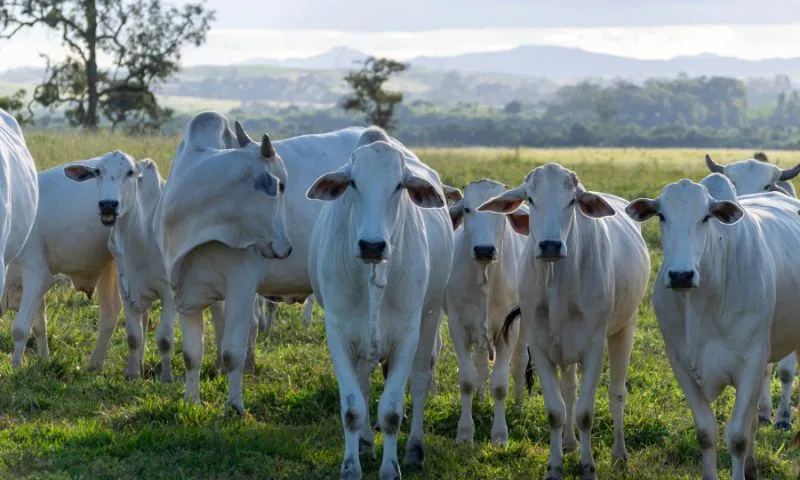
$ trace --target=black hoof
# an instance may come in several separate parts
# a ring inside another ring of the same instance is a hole
[[[769,425],[771,424],[771,420],[769,417],[765,417],[760,415],[758,417],[758,421],[760,425]]]
[[[779,430],[787,431],[791,430],[791,423],[786,421],[779,421],[775,423],[775,428]]]

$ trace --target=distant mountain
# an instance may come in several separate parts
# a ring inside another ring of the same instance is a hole
[[[322,53],[310,57],[302,58],[291,58],[283,60],[279,60],[266,58],[255,58],[239,63],[242,65],[257,65],[261,64],[281,66],[291,68],[326,69],[349,69],[353,68],[355,63],[362,62],[368,55],[358,50],[343,46],[339,46]]]
[[[681,72],[691,76],[708,75],[721,75],[742,78],[769,76],[784,74],[794,77],[800,75],[800,58],[777,58],[761,60],[751,60],[707,54],[675,57],[667,60],[645,60],[587,51],[583,49],[554,46],[538,46],[526,45],[503,51],[472,53],[450,56],[420,56],[408,60],[412,66],[435,70],[459,71],[477,73],[511,74],[560,79],[611,77],[623,77],[637,79],[656,77],[673,77]],[[323,53],[307,58],[294,58],[285,60],[263,59],[248,60],[246,64],[265,64],[296,68],[323,69],[349,69],[366,57],[366,53],[347,47],[336,47]]]

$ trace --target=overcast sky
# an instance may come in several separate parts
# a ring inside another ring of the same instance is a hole
[[[642,58],[665,58],[706,52],[752,59],[771,57],[800,56],[800,0],[709,0],[658,2],[650,0],[561,0],[548,2],[515,0],[414,0],[392,1],[368,0],[208,0],[208,6],[217,10],[217,18],[205,46],[185,50],[184,60],[187,65],[234,63],[256,57],[280,58],[310,56],[336,46],[349,46],[369,53],[405,59],[418,55],[447,55],[478,51],[501,50],[524,44],[544,44],[577,47],[592,51]],[[39,30],[0,44],[0,68],[42,64],[37,54],[42,51],[54,56],[64,55],[55,36]]]

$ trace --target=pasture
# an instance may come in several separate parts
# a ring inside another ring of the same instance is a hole
[[[183,403],[183,362],[179,328],[174,357],[175,383],[163,385],[158,382],[158,355],[151,330],[148,337],[144,379],[132,381],[122,379],[127,349],[124,327],[120,319],[103,374],[86,372],[86,365],[96,336],[97,304],[63,285],[55,288],[46,301],[51,359],[40,362],[35,355],[35,342],[31,338],[22,370],[12,371],[10,358],[13,347],[10,324],[15,312],[6,313],[0,321],[0,478],[32,479],[89,478],[125,479],[130,478],[247,478],[294,479],[337,478],[343,450],[337,388],[318,308],[309,330],[300,325],[301,307],[281,305],[271,336],[257,338],[256,374],[244,376],[245,417],[240,418],[224,407],[228,383],[213,371],[215,348],[210,324],[206,329],[206,352],[201,374],[202,405],[192,406]],[[593,443],[599,478],[685,479],[700,478],[700,452],[690,411],[670,368],[648,294],[642,303],[629,373],[629,393],[625,419],[629,461],[626,472],[611,467],[612,426],[607,397],[607,368],[598,391]],[[459,479],[543,478],[548,450],[548,426],[537,379],[520,415],[508,408],[510,443],[503,449],[489,442],[492,412],[490,396],[475,404],[475,446],[454,443],[460,407],[455,358],[446,325],[442,324],[444,346],[437,372],[437,394],[428,401],[425,423],[426,461],[424,471],[403,470],[404,478]],[[566,150],[416,149],[421,159],[439,171],[444,182],[458,187],[471,180],[488,176],[515,187],[532,167],[554,160],[576,171],[587,189],[614,193],[629,199],[655,195],[664,184],[686,176],[698,180],[707,173],[701,150],[582,149]],[[138,159],[149,156],[158,163],[165,177],[178,138],[128,138],[110,135],[84,136],[32,133],[26,139],[40,169],[121,148]],[[758,429],[756,461],[761,479],[795,479],[800,475],[800,448],[790,445],[800,415],[795,411],[794,432],[779,432],[770,426]],[[733,405],[731,388],[714,406],[720,427],[720,478],[730,478],[730,461],[724,446],[724,423]],[[657,221],[648,221],[643,227],[653,262],[651,283],[660,263]],[[713,151],[711,156],[721,164],[750,157],[753,151]],[[770,159],[785,167],[800,162],[800,152],[770,152]],[[377,370],[373,376],[370,407],[374,413],[383,380]],[[580,474],[577,453],[565,457],[566,479]],[[361,460],[366,478],[377,478],[379,461]],[[773,380],[773,398],[778,399],[777,379]],[[380,433],[376,437],[378,452],[382,449]]]

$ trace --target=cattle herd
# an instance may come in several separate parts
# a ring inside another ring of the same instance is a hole
[[[162,311],[155,337],[161,357],[161,382],[172,381],[171,361],[176,315],[182,328],[186,401],[198,403],[205,309],[211,308],[217,346],[217,366],[228,375],[230,407],[243,413],[242,374],[252,367],[256,333],[271,326],[275,302],[306,302],[305,321],[309,323],[314,300],[325,310],[326,338],[338,384],[345,443],[341,479],[362,478],[359,455],[375,455],[374,430],[383,432],[382,480],[400,478],[397,446],[408,382],[413,406],[403,464],[421,466],[423,459],[423,414],[441,347],[438,327],[445,312],[457,359],[462,408],[455,440],[473,442],[472,396],[484,396],[487,382],[495,405],[491,441],[503,445],[508,439],[505,405],[511,375],[518,406],[533,368],[539,376],[551,436],[546,478],[563,478],[563,451],[580,448],[582,479],[596,478],[591,439],[596,394],[607,344],[609,360],[609,403],[614,425],[613,461],[627,460],[623,424],[627,376],[638,309],[647,289],[651,264],[639,223],[658,216],[664,258],[655,282],[653,304],[671,365],[694,417],[703,458],[703,479],[716,479],[717,420],[709,405],[728,384],[736,388],[735,405],[724,435],[735,479],[755,478],[754,433],[758,423],[771,422],[770,380],[772,363],[778,362],[783,390],[775,427],[791,427],[791,390],[800,338],[800,271],[790,261],[800,248],[800,205],[790,181],[800,169],[782,170],[761,158],[721,166],[706,156],[711,174],[698,184],[685,178],[664,187],[658,198],[630,200],[586,190],[576,173],[552,162],[532,170],[515,189],[485,178],[459,189],[443,184],[438,174],[382,129],[357,127],[273,142],[265,135],[257,141],[217,112],[202,112],[189,120],[166,182],[151,159],[138,161],[119,151],[41,172],[38,177],[19,125],[0,110],[0,193],[3,307],[18,310],[13,326],[13,367],[19,367],[32,329],[40,357],[48,356],[44,297],[56,273],[70,276],[75,287],[99,299],[99,332],[89,368],[101,370],[120,311],[124,311],[129,351],[125,377],[141,377],[149,308],[159,298]],[[370,374],[380,362],[386,382],[378,404],[376,428],[369,419]],[[577,365],[582,371],[579,394]]]

